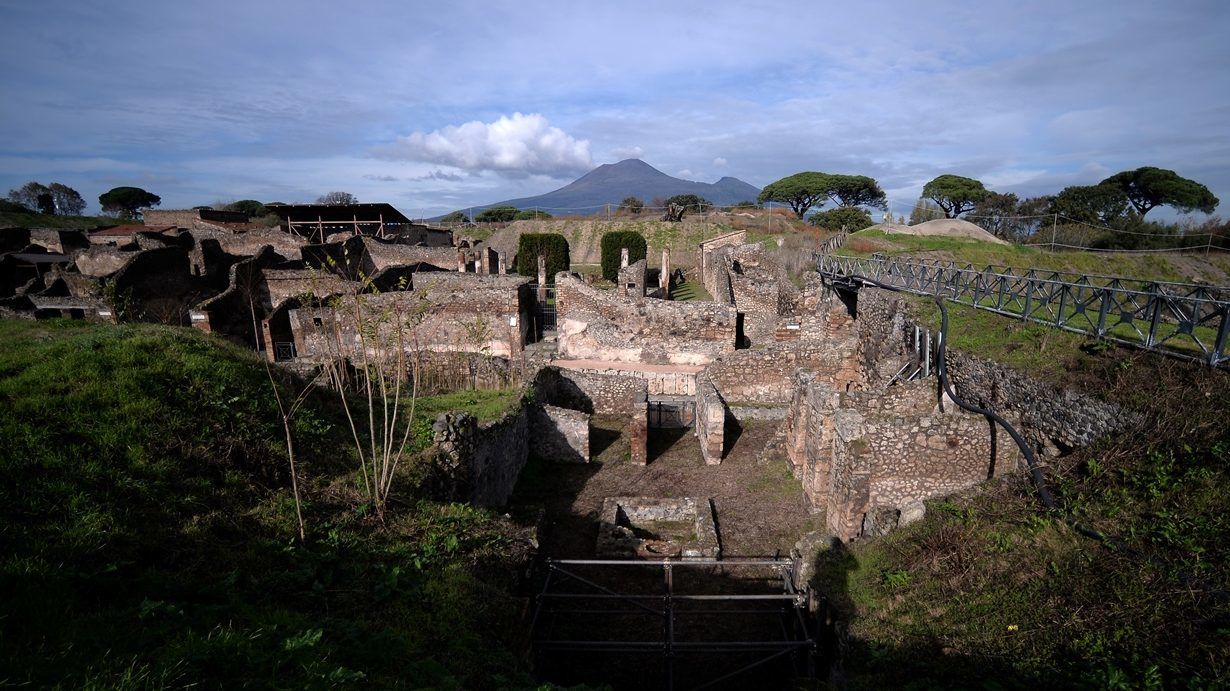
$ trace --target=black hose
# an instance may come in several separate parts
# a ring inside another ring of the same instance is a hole
[[[940,311],[942,316],[939,344],[936,354],[938,363],[937,374],[942,388],[949,398],[962,409],[988,417],[1005,429],[1014,441],[1026,459],[1031,476],[1042,503],[1048,510],[1057,508],[1053,497],[1046,486],[1045,481],[1033,450],[1019,432],[1005,419],[993,411],[976,406],[965,401],[956,395],[947,376],[946,359],[946,351],[948,324],[948,313],[942,297],[936,294],[933,298]],[[904,292],[900,288],[865,277],[855,275],[850,278],[893,292]]]

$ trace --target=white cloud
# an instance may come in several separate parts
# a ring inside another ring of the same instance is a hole
[[[689,180],[695,176],[695,173],[689,169],[684,169],[676,172],[676,177],[683,178],[681,179]]]
[[[491,123],[473,121],[457,126],[449,126],[429,133],[417,132],[398,138],[396,143],[377,152],[380,157],[436,163],[472,172],[491,171],[506,173],[558,176],[587,171],[593,167],[589,141],[576,139],[557,127],[550,126],[546,118],[540,114],[524,114],[517,112],[510,116],[503,116]]]
[[[617,160],[636,159],[642,159],[644,155],[643,149],[639,146],[635,146],[617,148],[611,151],[613,155]]]
[[[715,168],[723,168],[727,166],[728,162],[726,158],[722,157],[717,157],[713,159],[712,164]]]

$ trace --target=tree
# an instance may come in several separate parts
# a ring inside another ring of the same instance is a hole
[[[321,196],[316,200],[316,204],[341,206],[358,204],[358,200],[355,196],[347,192],[339,191],[333,191]]]
[[[50,192],[45,192],[38,195],[37,202],[39,213],[46,215],[55,215],[56,209],[54,198]]]
[[[445,223],[462,223],[468,220],[466,213],[459,210],[450,213],[440,218],[440,222]]]
[[[867,206],[887,210],[887,197],[875,179],[867,176],[834,174],[828,176],[828,183],[825,190],[830,199],[840,207],[858,207]]]
[[[554,283],[556,273],[570,269],[570,248],[566,238],[562,235],[554,233],[524,233],[519,237],[517,254],[514,261],[518,275],[537,277],[537,258],[539,254],[545,255],[547,283]]]
[[[522,210],[517,213],[514,220],[525,220],[548,219],[552,218],[552,214],[542,210],[534,209]]]
[[[858,231],[873,225],[873,220],[865,210],[857,206],[843,206],[833,209],[815,213],[810,217],[809,222],[813,225],[835,231],[845,230],[851,232]]]
[[[230,211],[243,213],[251,217],[259,217],[268,214],[269,212],[265,205],[258,201],[250,199],[245,199],[226,204],[224,209]]]
[[[920,198],[913,208],[908,221],[908,225],[915,225],[944,217],[945,213],[941,208],[929,199]]]
[[[628,196],[621,201],[618,208],[619,211],[627,211],[634,215],[639,214],[644,207],[644,202],[636,196]]]
[[[51,192],[48,187],[32,180],[21,187],[21,188],[10,190],[8,194],[9,200],[31,210],[39,209],[39,196]]]
[[[1167,205],[1186,213],[1197,210],[1210,215],[1219,204],[1219,199],[1204,185],[1178,175],[1175,171],[1153,167],[1142,167],[1135,170],[1120,172],[1102,181],[1099,185],[1111,185],[1121,190],[1142,218],[1155,206]]]
[[[479,213],[474,220],[478,222],[508,222],[514,220],[520,210],[513,206],[496,206],[487,209]]]
[[[1120,187],[1108,184],[1101,184],[1089,186],[1070,186],[1062,190],[1054,199],[1049,212],[1080,223],[1116,226],[1124,222],[1129,212],[1130,200]]]
[[[19,203],[6,199],[0,199],[0,212],[7,213],[24,213],[28,214],[33,212],[32,210]]]
[[[808,171],[785,177],[774,182],[763,188],[758,198],[759,202],[773,201],[788,204],[797,216],[802,219],[812,207],[821,207],[830,187],[830,175],[824,173]]]
[[[56,211],[59,215],[72,216],[80,216],[84,211],[86,204],[80,194],[74,189],[61,183],[54,182],[49,185],[49,191],[53,198]]]
[[[712,203],[705,199],[694,194],[683,194],[673,196],[667,199],[664,204],[666,208],[663,217],[664,221],[679,222],[690,211],[703,211],[712,207]]]
[[[945,174],[939,176],[927,183],[923,190],[923,196],[931,199],[943,210],[948,218],[956,218],[961,214],[969,211],[989,193],[980,181],[969,178],[951,174]]]
[[[122,186],[114,188],[99,196],[99,200],[103,213],[114,215],[128,219],[139,218],[141,209],[159,205],[161,201],[160,197],[137,187]]]
[[[634,263],[646,257],[647,251],[647,244],[643,235],[634,231],[613,231],[604,234],[600,241],[602,275],[605,279],[613,281],[617,278],[623,248],[628,249],[629,263]]]

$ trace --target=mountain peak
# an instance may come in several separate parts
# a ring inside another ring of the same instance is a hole
[[[475,211],[498,205],[510,205],[521,209],[538,208],[557,215],[584,215],[602,213],[608,205],[618,205],[625,197],[636,197],[647,203],[656,198],[667,198],[680,194],[695,194],[721,206],[756,198],[761,190],[731,177],[723,177],[717,184],[711,184],[682,180],[666,174],[640,159],[630,158],[613,163],[600,165],[566,186],[542,195],[473,207]]]

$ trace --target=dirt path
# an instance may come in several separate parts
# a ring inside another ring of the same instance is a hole
[[[784,556],[803,533],[823,527],[823,516],[812,514],[799,484],[791,474],[782,453],[762,454],[779,426],[775,423],[759,423],[741,431],[721,466],[705,466],[697,442],[689,430],[651,430],[648,466],[636,466],[628,463],[628,441],[615,430],[602,428],[602,421],[595,421],[590,448],[596,460],[583,466],[534,462],[524,471],[512,502],[523,509],[540,505],[546,510],[540,551],[555,558],[588,558],[594,556],[599,514],[604,499],[611,496],[677,497],[694,496],[710,498],[714,501],[723,557],[771,556],[778,549]]]

